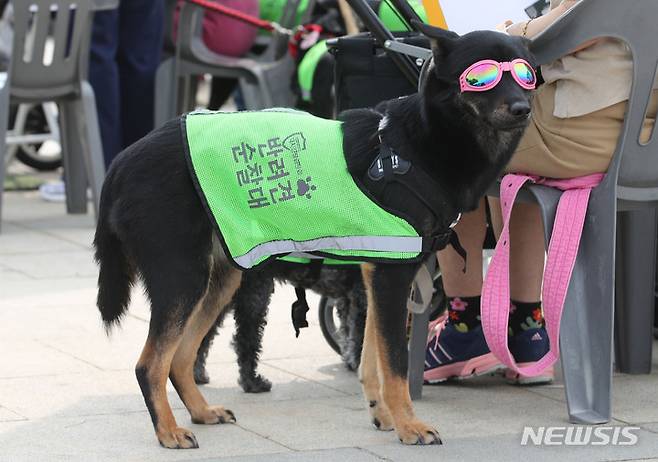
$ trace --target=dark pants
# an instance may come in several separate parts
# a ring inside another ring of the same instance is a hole
[[[90,59],[89,80],[94,89],[97,102],[100,128],[106,165],[107,167],[120,151],[142,137],[153,129],[154,98],[155,74],[160,61],[163,40],[164,20],[164,0],[122,0],[117,10],[98,12],[94,20]]]

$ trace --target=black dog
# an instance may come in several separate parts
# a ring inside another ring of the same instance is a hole
[[[342,359],[349,370],[357,370],[360,361],[366,311],[366,297],[359,266],[353,265],[340,265],[339,269],[326,264],[321,268],[280,261],[275,261],[261,270],[255,270],[244,273],[241,284],[229,306],[221,312],[213,327],[203,340],[199,349],[194,367],[194,377],[197,384],[209,383],[209,377],[205,367],[206,359],[213,340],[222,324],[226,315],[232,311],[234,315],[236,331],[233,336],[233,343],[239,368],[239,384],[245,392],[252,393],[265,392],[271,390],[271,382],[256,372],[259,356],[262,349],[262,337],[269,305],[274,288],[274,281],[291,284],[296,288],[309,289],[319,294],[336,300],[337,312],[340,322],[338,341]]]
[[[197,193],[186,162],[181,120],[165,124],[126,150],[112,163],[102,192],[99,219],[94,243],[100,267],[98,305],[107,327],[119,322],[129,303],[131,285],[140,276],[150,299],[152,312],[148,337],[135,371],[160,444],[170,448],[190,448],[199,446],[192,432],[177,425],[167,399],[166,382],[169,377],[196,424],[215,424],[235,421],[234,413],[219,406],[209,406],[194,383],[193,365],[202,340],[240,285],[242,273],[230,264]],[[393,210],[415,212],[418,232],[424,236],[449,236],[449,227],[458,213],[473,210],[511,157],[529,120],[531,92],[521,88],[506,71],[497,87],[484,92],[460,92],[459,78],[463,71],[475,62],[485,59],[508,62],[519,57],[533,63],[525,40],[490,31],[470,33],[462,37],[436,28],[418,25],[433,40],[434,65],[419,94],[389,102],[384,115],[373,110],[355,110],[342,113],[343,148],[349,172],[356,181],[363,180],[375,200]],[[419,264],[368,263],[361,266],[368,300],[365,335],[360,370],[364,391],[374,423],[381,430],[395,429],[400,440],[407,444],[441,443],[437,430],[416,418],[408,392],[405,323],[408,291]],[[427,181],[415,185],[392,182],[376,192],[374,183],[366,183],[371,166],[384,149],[393,150]],[[420,195],[416,189],[432,185]]]

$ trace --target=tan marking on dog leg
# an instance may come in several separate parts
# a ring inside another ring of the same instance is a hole
[[[365,263],[362,267],[362,273],[368,301],[367,308],[366,322],[361,359],[359,370],[359,377],[362,384],[363,393],[368,404],[369,411],[372,417],[372,421],[376,428],[383,431],[388,431],[393,430],[393,419],[380,394],[380,383],[378,375],[378,370],[376,332],[376,315],[374,312],[374,300],[371,287],[373,266]]]
[[[156,339],[149,335],[136,367],[136,373],[140,387],[151,416],[157,437],[161,445],[168,448],[198,448],[198,443],[193,433],[189,430],[178,426],[172,412],[167,396],[166,385],[172,359],[181,340],[181,334],[168,336],[160,336]]]
[[[389,364],[386,340],[380,336],[378,329],[375,333],[378,355],[377,362],[381,385],[381,395],[393,418],[395,429],[401,442],[405,444],[442,444],[441,439],[437,430],[421,421],[416,417],[410,397],[407,377],[402,377],[392,372]]]
[[[212,424],[236,422],[233,412],[220,406],[209,406],[198,387],[194,381],[193,366],[201,342],[212,326],[221,312],[228,304],[239,286],[241,278],[241,272],[230,267],[224,274],[215,277],[210,286],[202,305],[194,311],[185,327],[184,335],[173,358],[170,373],[170,378],[191,416],[193,422],[199,424]]]

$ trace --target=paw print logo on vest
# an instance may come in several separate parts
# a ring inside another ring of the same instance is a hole
[[[317,188],[315,185],[311,184],[312,178],[310,176],[305,179],[306,180],[300,179],[297,180],[297,196],[306,196],[307,200],[311,198],[311,191],[315,191]]]

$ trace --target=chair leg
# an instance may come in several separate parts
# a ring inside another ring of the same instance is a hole
[[[594,190],[590,199],[588,214],[586,218],[578,254],[565,302],[561,325],[560,340],[562,365],[569,416],[569,420],[574,423],[598,424],[608,422],[611,414],[612,360],[612,338],[614,307],[614,294],[615,216],[614,204],[616,200],[613,187],[599,191]],[[536,193],[541,188],[532,188],[541,206],[547,236],[552,231],[555,214],[555,201]]]
[[[654,290],[657,220],[656,210],[652,208],[620,212],[618,216],[617,255],[616,266],[617,275],[615,329],[615,342],[616,364],[620,372],[635,374],[647,374],[651,372],[652,347],[653,341]]]
[[[92,192],[93,203],[96,216],[98,218],[101,191],[105,176],[105,162],[101,138],[94,92],[90,84],[86,81],[81,84],[82,92],[82,97],[81,101],[83,110],[78,119],[79,123],[84,127],[84,137],[86,141],[86,148],[83,152],[87,175]]]
[[[171,57],[164,60],[157,69],[155,81],[155,106],[154,123],[156,128],[161,126],[168,121],[176,116],[176,109],[177,97],[175,69],[175,58]]]
[[[66,190],[66,202],[68,214],[82,214],[87,212],[87,187],[88,183],[84,159],[84,143],[77,118],[82,116],[82,109],[78,101],[71,101],[63,101],[60,105],[60,126],[62,150],[62,156],[64,171],[64,179]]]
[[[260,91],[262,87],[260,83],[254,83],[250,82],[245,78],[239,78],[239,84],[246,110],[258,110],[273,107],[273,103]]]
[[[6,83],[0,90],[0,232],[2,228],[2,208],[5,176],[6,172],[6,161],[5,157],[6,153],[6,138],[9,115],[9,97],[8,84]]]
[[[410,395],[412,400],[421,399],[422,395],[424,365],[428,331],[429,319],[431,309],[429,308],[420,314],[414,313],[412,317],[411,334],[409,343],[408,362],[408,378]]]

